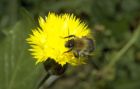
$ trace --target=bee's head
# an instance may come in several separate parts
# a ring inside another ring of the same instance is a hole
[[[74,39],[72,39],[68,40],[65,44],[65,47],[69,48],[73,48],[74,46]]]

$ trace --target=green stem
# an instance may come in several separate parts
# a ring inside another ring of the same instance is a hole
[[[138,26],[138,27],[135,31],[131,39],[130,38],[130,42],[129,40],[128,43],[118,52],[110,62],[106,67],[105,69],[108,70],[113,67],[116,63],[116,62],[120,60],[120,59],[127,51],[133,44],[137,41],[140,34],[140,26]]]
[[[9,5],[8,12],[10,19],[9,17],[10,21],[9,23],[12,24],[17,20],[18,6],[18,0],[11,0],[13,1],[9,0],[7,1],[9,1]]]
[[[40,89],[48,79],[51,75],[50,75],[48,72],[42,80],[41,80],[37,86],[37,89]]]

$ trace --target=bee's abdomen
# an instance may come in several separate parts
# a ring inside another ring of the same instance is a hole
[[[89,38],[87,38],[87,44],[88,42],[87,49],[90,49],[87,51],[92,52],[95,50],[95,44],[93,39]]]
[[[78,40],[79,41],[74,41],[77,42],[76,45],[76,51],[75,49],[74,53],[76,56],[74,57],[77,57],[84,56],[82,57],[90,55],[95,49],[94,40],[90,38],[84,37],[83,38]]]

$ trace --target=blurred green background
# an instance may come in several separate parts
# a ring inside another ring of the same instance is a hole
[[[96,40],[96,51],[94,57],[90,58],[89,62],[85,65],[82,65],[77,67],[73,67],[69,66],[69,67],[65,74],[61,77],[49,88],[43,88],[46,89],[140,89],[140,0],[0,0],[0,89],[36,89],[37,85],[45,75],[46,73],[42,65],[43,64],[35,65],[35,60],[33,59],[28,51],[29,47],[25,40],[28,36],[29,33],[31,33],[31,29],[35,27],[39,16],[46,16],[49,12],[64,13],[68,12],[69,13],[73,13],[87,23],[93,32]]]

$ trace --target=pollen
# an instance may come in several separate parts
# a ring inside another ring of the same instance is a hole
[[[87,25],[78,18],[72,14],[62,14],[58,15],[54,13],[49,13],[45,18],[39,17],[39,27],[32,29],[32,32],[27,39],[27,41],[31,48],[28,50],[30,51],[32,56],[36,59],[36,63],[38,63],[42,62],[47,61],[48,58],[50,58],[54,60],[59,64],[64,65],[67,63],[72,65],[76,65],[84,63],[85,62],[81,59],[79,59],[75,58],[73,53],[72,52],[64,53],[69,49],[65,47],[65,43],[69,40],[64,38],[70,35],[74,35],[77,37],[90,36],[90,30]]]

